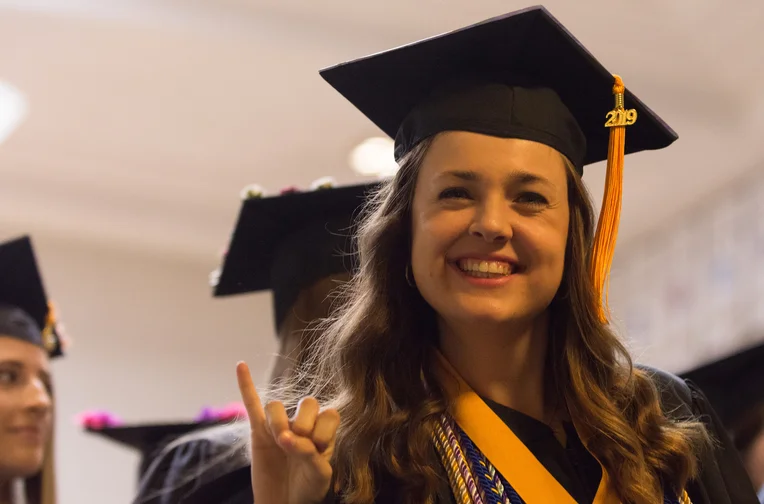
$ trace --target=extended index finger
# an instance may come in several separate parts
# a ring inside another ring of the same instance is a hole
[[[238,385],[240,390],[241,397],[247,411],[252,431],[263,429],[265,425],[265,413],[253,382],[250,371],[247,364],[244,361],[237,363],[236,369]]]

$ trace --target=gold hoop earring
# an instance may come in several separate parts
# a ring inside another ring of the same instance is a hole
[[[405,276],[406,281],[410,287],[415,288],[416,286],[411,274],[411,270],[410,265],[407,264],[405,270],[404,276]]]

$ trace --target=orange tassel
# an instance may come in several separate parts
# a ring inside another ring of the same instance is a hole
[[[42,331],[43,344],[48,351],[52,351],[55,347],[55,338],[54,334],[56,323],[56,317],[55,306],[53,302],[49,301],[48,304],[48,312],[46,316],[45,326]]]
[[[621,211],[625,146],[625,128],[636,121],[637,115],[636,110],[624,110],[624,86],[620,77],[615,74],[613,90],[615,97],[615,108],[606,115],[608,119],[605,126],[610,128],[606,178],[603,199],[591,256],[590,272],[598,305],[598,317],[602,323],[607,323],[609,314],[608,301],[608,290],[609,276],[613,260],[617,237]]]

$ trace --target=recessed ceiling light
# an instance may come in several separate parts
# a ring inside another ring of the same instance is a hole
[[[6,140],[25,118],[27,114],[28,107],[26,98],[20,91],[6,82],[0,81],[0,143]]]
[[[374,176],[385,177],[394,175],[398,171],[398,166],[394,158],[394,140],[384,137],[373,137],[365,140],[353,149],[350,155],[350,164],[352,168],[356,173],[367,176]]]

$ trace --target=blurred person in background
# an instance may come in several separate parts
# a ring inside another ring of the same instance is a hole
[[[222,268],[213,273],[214,296],[224,296],[272,290],[275,327],[279,345],[268,379],[272,385],[289,378],[316,336],[312,326],[332,313],[334,291],[350,278],[354,263],[351,241],[353,216],[364,202],[364,196],[375,184],[334,187],[328,182],[319,181],[310,192],[288,190],[276,197],[264,197],[259,187],[245,189],[244,200]],[[180,438],[171,443],[150,462],[134,504],[231,504],[252,502],[249,458],[247,448],[249,425],[245,420],[231,425],[206,429]]]
[[[62,335],[45,292],[30,237],[23,237],[0,245],[0,504],[56,504],[56,494],[54,468],[54,398],[50,366],[51,359],[62,355]]]
[[[705,393],[731,437],[735,447],[740,453],[749,476],[758,493],[759,500],[764,504],[764,344],[759,344],[682,374],[684,378],[698,385]]]

